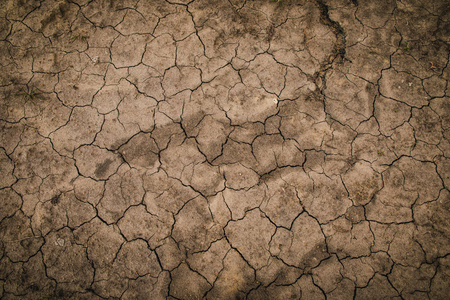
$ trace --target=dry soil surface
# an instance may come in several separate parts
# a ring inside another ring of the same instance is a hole
[[[11,299],[447,299],[450,294],[450,91],[449,38],[450,14],[448,1],[410,0],[301,0],[297,1],[193,0],[60,1],[4,0],[0,4],[0,200],[0,298]]]

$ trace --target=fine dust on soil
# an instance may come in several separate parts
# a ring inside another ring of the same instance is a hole
[[[0,2],[0,200],[0,299],[433,299],[446,299],[450,293],[450,174],[449,6],[447,1],[407,0],[300,0],[296,1],[244,0],[124,0],[4,0]]]

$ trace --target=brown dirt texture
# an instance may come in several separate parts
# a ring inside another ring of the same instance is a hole
[[[450,6],[447,0],[123,0],[1,0],[0,13],[0,299],[428,299],[448,299],[450,294],[450,77]]]

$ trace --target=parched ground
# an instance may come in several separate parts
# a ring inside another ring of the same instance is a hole
[[[0,10],[0,299],[425,299],[448,299],[450,292],[450,67],[449,63],[450,13],[448,1],[410,0],[301,0],[297,1],[241,0],[130,0],[124,1],[102,0],[2,0]]]

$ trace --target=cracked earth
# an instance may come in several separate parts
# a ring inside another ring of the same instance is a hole
[[[448,299],[450,292],[450,95],[449,36],[450,12],[447,1],[407,0],[301,0],[297,1],[205,0],[66,0],[5,0],[0,3],[0,169],[0,298],[11,299]]]

